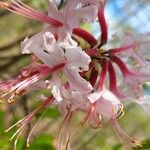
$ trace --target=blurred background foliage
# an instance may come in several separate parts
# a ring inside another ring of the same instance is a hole
[[[14,14],[0,8],[0,81],[10,79],[16,76],[21,68],[31,63],[31,57],[26,55],[21,55],[20,43],[26,36],[30,37],[40,31],[45,25],[35,21],[27,19],[23,17]],[[150,0],[110,0],[107,6],[106,10],[106,14],[109,26],[110,35],[116,33],[123,34],[123,31],[127,29],[139,33],[144,33],[149,32],[150,26],[150,14],[149,16],[150,8]],[[35,108],[39,104],[41,95],[39,94],[42,92],[48,94],[48,91],[41,91],[39,92],[35,91],[25,96],[19,97],[15,103],[10,105],[4,102],[4,103],[0,105],[0,150],[12,150],[13,144],[12,142],[8,142],[10,137],[14,132],[14,130],[8,133],[6,133],[3,131],[21,118],[25,116]],[[73,138],[72,142],[72,146],[73,150],[119,150],[123,149],[110,126],[108,125],[100,129],[94,130],[86,125],[77,132]],[[48,109],[38,124],[33,134],[31,144],[28,150],[55,150],[56,140],[57,131],[62,120],[62,116],[54,106]],[[142,150],[150,150],[150,119],[149,114],[144,112],[142,108],[134,104],[128,104],[127,102],[125,109],[125,115],[119,121],[121,125],[132,137],[136,137],[145,142],[144,143]],[[27,149],[25,143],[25,139],[33,125],[40,117],[44,112],[40,112],[35,118],[32,123],[28,125],[26,131],[22,137],[19,141],[18,146],[18,150],[23,150]],[[39,10],[43,11],[47,13],[47,0],[24,0],[25,3]],[[94,33],[96,37],[99,35],[99,28],[96,23],[91,26],[85,24],[81,26],[89,30]],[[74,117],[72,125],[80,121],[80,113]],[[145,90],[150,93],[149,87],[145,85]],[[59,6],[60,1],[58,0],[58,8]],[[116,42],[118,41],[112,41],[112,44]]]

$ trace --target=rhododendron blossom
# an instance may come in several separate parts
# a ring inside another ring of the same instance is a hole
[[[19,0],[10,0],[10,2],[6,2],[0,1],[0,6],[10,11],[18,14],[47,24],[46,28],[29,39],[28,36],[21,44],[22,54],[32,54],[38,58],[28,66],[21,70],[20,74],[14,79],[0,83],[0,90],[4,92],[0,97],[2,99],[8,99],[9,104],[10,103],[14,102],[15,96],[32,92],[28,89],[47,89],[49,92],[49,97],[41,101],[40,105],[32,112],[12,126],[6,132],[19,125],[19,129],[13,134],[10,140],[12,140],[16,137],[14,144],[14,149],[16,149],[18,139],[25,128],[39,111],[52,105],[56,105],[64,117],[64,119],[59,129],[57,140],[57,149],[60,150],[65,146],[67,150],[71,150],[71,138],[76,130],[81,126],[86,123],[92,128],[97,129],[109,123],[112,127],[119,138],[125,149],[129,150],[134,146],[141,146],[141,142],[131,137],[119,126],[118,119],[122,117],[124,113],[124,107],[123,103],[126,101],[134,102],[141,105],[144,108],[149,108],[149,95],[145,95],[143,89],[142,85],[147,82],[150,82],[149,64],[146,53],[150,44],[150,35],[135,35],[132,33],[126,31],[122,37],[117,36],[122,40],[119,48],[111,48],[107,49],[103,48],[108,42],[108,25],[105,16],[105,8],[107,4],[107,0],[67,0],[65,6],[59,11],[54,0],[48,0],[48,16],[28,6]],[[101,34],[97,40],[91,33],[79,27],[82,23],[92,23],[98,20]],[[71,118],[76,112],[80,112],[84,115],[81,120],[75,127],[71,128]],[[79,38],[81,38],[87,42],[87,48],[82,47]],[[29,146],[30,138],[34,129],[34,126],[27,138],[27,146]],[[128,60],[134,61],[134,64],[129,64]],[[63,129],[66,134],[67,135],[63,135]]]

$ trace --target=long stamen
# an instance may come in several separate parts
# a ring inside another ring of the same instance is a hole
[[[62,122],[60,127],[59,128],[57,142],[57,149],[60,150],[61,150],[62,144],[62,139],[63,141],[62,137],[62,133],[61,133],[63,128],[69,119],[70,117],[71,119],[72,113],[73,112],[69,111],[68,112],[64,118]]]
[[[23,121],[26,117],[22,119],[17,122],[13,125],[4,131],[7,132],[8,132],[13,128],[18,125],[22,122],[23,122]]]
[[[114,54],[118,53],[128,50],[132,48],[133,49],[136,47],[142,46],[144,44],[149,44],[150,42],[150,41],[140,41],[142,42],[138,42],[122,47],[118,48],[114,48],[107,50],[109,51],[103,52],[106,53]]]
[[[96,113],[96,108],[95,110],[96,106],[95,104],[97,103],[93,103],[91,107],[91,111],[90,114],[88,122],[89,120],[89,126],[94,129],[96,129],[102,126],[101,121],[101,120],[98,113]]]
[[[48,66],[44,66],[44,69],[41,69],[41,71],[34,75],[32,75],[32,76],[25,79],[13,87],[8,91],[0,96],[0,98],[2,98],[9,94],[10,93],[14,91],[15,91],[15,94],[20,94],[20,92],[22,92],[25,88],[41,79],[45,77],[50,73],[52,73],[64,67],[65,65],[65,63],[60,63],[62,64],[59,64],[53,67],[49,68]],[[9,101],[12,102],[14,102],[11,100],[13,100],[11,97]]]
[[[0,6],[6,9],[8,9],[8,10],[20,15],[22,15],[26,17],[40,21],[51,25],[55,27],[58,27],[63,25],[62,23],[42,13],[33,9],[28,6],[28,8],[25,4],[23,5],[22,1],[20,4],[20,1],[17,1],[17,2],[13,0],[11,0],[12,4],[11,4],[7,2],[0,2]]]
[[[134,138],[131,138],[120,126],[116,120],[112,120],[112,122],[111,123],[114,130],[116,134],[120,140],[120,141],[124,147],[126,149],[124,150],[128,150],[133,149],[134,146],[142,147],[142,143],[138,140]]]
[[[26,142],[26,146],[29,147],[31,145],[29,144],[31,136],[34,130],[41,120],[45,114],[48,109],[48,106],[46,109],[40,117],[36,123],[33,127],[28,135]]]
[[[14,150],[17,150],[17,145],[20,135],[21,137],[22,132],[20,132],[17,137],[14,143]]]
[[[121,102],[121,107],[117,115],[117,119],[121,119],[123,117],[124,113],[124,106]]]
[[[48,98],[39,105],[37,109],[35,109],[32,113],[28,115],[24,118],[20,120],[12,126],[6,130],[4,131],[7,132],[11,130],[11,129],[18,125],[20,125],[19,129],[14,133],[10,139],[11,142],[17,135],[17,137],[14,143],[14,148],[16,148],[17,143],[20,136],[24,130],[27,125],[28,124],[30,123],[32,119],[40,110],[49,105],[51,105],[54,100],[54,98],[52,97],[50,97]],[[32,132],[34,130],[32,129],[29,135],[27,140],[27,144],[29,144],[29,140]]]
[[[89,114],[87,114],[82,118],[84,119],[80,119],[82,120],[73,128],[71,133],[68,139],[66,144],[66,148],[64,149],[68,150],[68,148],[70,141],[72,137],[76,132],[79,128],[80,127],[83,125],[84,125],[84,123],[88,120],[89,116]]]

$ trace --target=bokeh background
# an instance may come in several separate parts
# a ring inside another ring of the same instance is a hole
[[[14,78],[18,74],[20,69],[25,66],[31,64],[31,57],[28,55],[22,55],[20,48],[20,43],[26,36],[30,37],[40,31],[45,25],[33,20],[25,19],[25,18],[14,14],[0,8],[0,81]],[[109,27],[109,33],[110,37],[116,33],[121,35],[126,30],[132,31],[136,33],[145,33],[150,32],[150,0],[109,0],[106,9],[106,16]],[[38,105],[40,101],[41,93],[49,94],[45,91],[33,91],[27,95],[17,98],[15,103],[10,105],[6,102],[0,104],[0,150],[12,150],[13,142],[8,142],[15,129],[8,133],[4,133],[4,130],[21,118],[25,116],[34,109]],[[72,146],[73,150],[119,150],[123,149],[110,126],[108,125],[100,129],[94,130],[89,127],[85,125],[75,134],[72,140]],[[48,109],[37,126],[33,134],[31,144],[28,150],[55,150],[56,139],[57,131],[62,119],[62,116],[54,106]],[[144,141],[143,150],[150,150],[150,114],[147,112],[145,113],[142,108],[141,108],[135,104],[126,104],[125,110],[125,114],[119,121],[121,125],[132,137],[136,137],[143,141]],[[27,127],[26,131],[20,139],[18,145],[18,150],[23,150],[27,149],[25,143],[25,138],[28,134],[33,125],[41,116],[42,112],[40,112],[35,118],[31,124]],[[42,11],[47,12],[47,0],[24,0],[25,3],[33,7]],[[81,25],[85,28],[94,33],[95,37],[99,37],[99,28],[97,22],[91,26],[87,25]],[[73,124],[77,123],[81,119],[79,113],[73,120]],[[58,7],[63,7],[65,1],[62,3],[58,0]],[[150,92],[149,87],[145,87],[148,93]],[[114,41],[111,43],[114,44]]]

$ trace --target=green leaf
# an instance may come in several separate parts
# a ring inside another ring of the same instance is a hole
[[[112,150],[120,150],[122,147],[122,145],[120,144],[118,144],[114,146]]]
[[[45,115],[45,117],[52,118],[57,118],[60,114],[60,113],[56,107],[52,107],[48,109]]]
[[[4,116],[5,116],[4,112],[0,111],[0,122],[1,120],[0,129],[0,133],[3,133],[5,129],[4,128]]]
[[[29,150],[55,150],[55,149],[52,143],[54,139],[52,136],[48,135],[44,134],[46,135],[42,135],[34,139],[32,143],[29,148]]]

